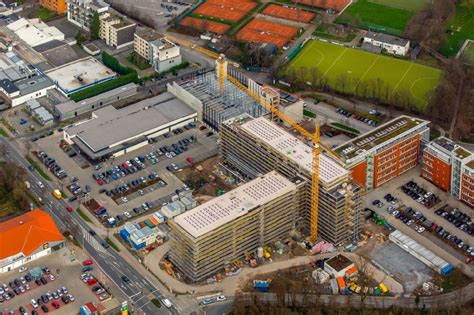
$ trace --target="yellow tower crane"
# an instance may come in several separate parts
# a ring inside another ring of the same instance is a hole
[[[312,151],[312,171],[311,202],[310,225],[310,237],[313,242],[317,240],[318,232],[318,212],[319,190],[319,160],[321,152],[321,146],[330,154],[338,160],[341,161],[339,157],[330,149],[321,145],[319,140],[320,134],[320,129],[318,123],[314,133],[310,133],[290,117],[279,111],[277,106],[268,101],[267,98],[256,93],[244,85],[238,80],[230,75],[227,70],[227,61],[224,55],[220,55],[216,53],[187,41],[171,35],[166,35],[165,38],[180,45],[194,50],[204,54],[216,60],[216,67],[219,86],[219,92],[222,93],[225,79],[227,79],[240,89],[250,95],[274,115],[292,127],[304,137],[311,142],[313,146]]]

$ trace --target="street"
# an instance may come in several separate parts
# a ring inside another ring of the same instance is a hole
[[[83,244],[83,248],[87,251],[99,267],[108,277],[122,292],[127,297],[133,309],[140,310],[145,314],[180,314],[175,307],[167,308],[158,308],[153,305],[149,299],[153,298],[163,299],[164,297],[147,278],[133,267],[118,254],[115,250],[103,248],[101,244],[104,241],[96,236],[91,236],[88,232],[90,229],[86,223],[80,218],[76,212],[69,213],[65,210],[67,203],[63,200],[56,200],[51,193],[54,189],[51,184],[43,179],[35,172],[28,172],[31,186],[31,193],[36,197],[41,197],[44,204],[42,208],[50,213],[61,231],[70,231],[74,236],[78,240]],[[0,142],[6,146],[8,152],[5,156],[5,160],[18,164],[28,169],[29,164],[13,145],[2,136]],[[124,283],[121,278],[124,274],[131,281]],[[46,188],[41,189],[37,183],[42,182]]]

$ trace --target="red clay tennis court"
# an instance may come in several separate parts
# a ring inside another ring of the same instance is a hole
[[[262,12],[262,14],[276,17],[286,19],[292,20],[305,23],[308,23],[315,18],[316,14],[296,8],[288,7],[284,7],[279,5],[273,4],[269,4]]]
[[[251,10],[257,5],[255,2],[248,2],[242,3],[243,7],[232,6],[212,4],[206,2],[199,6],[196,11],[193,12],[196,14],[203,15],[228,21],[235,22],[239,21]]]
[[[221,19],[234,22],[240,21],[250,11],[256,7],[257,3],[249,1],[212,1],[212,0],[204,3],[195,10],[194,13],[200,15]]]
[[[298,32],[298,28],[277,23],[257,19],[253,19],[238,32],[236,36],[238,40],[259,43],[271,43],[275,44],[279,48],[281,48],[289,42]]]
[[[318,7],[326,9],[332,9],[336,11],[340,11],[351,1],[349,0],[292,0],[293,3],[299,3],[304,4],[309,6]]]
[[[218,34],[222,34],[226,32],[230,27],[230,25],[223,24],[211,21],[200,19],[189,17],[185,17],[180,23],[181,25],[201,30],[205,30]]]

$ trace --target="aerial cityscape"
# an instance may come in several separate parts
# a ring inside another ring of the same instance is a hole
[[[474,314],[474,0],[0,0],[0,315],[189,314]]]

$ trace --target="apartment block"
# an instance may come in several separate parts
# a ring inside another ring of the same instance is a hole
[[[48,9],[49,10],[57,13],[58,14],[62,14],[66,12],[67,10],[67,1],[65,0],[40,0],[40,6],[41,6]]]
[[[134,50],[136,54],[147,60],[151,63],[150,52],[150,47],[149,43],[162,38],[162,34],[159,33],[149,28],[143,29],[143,28],[136,31],[134,35]]]
[[[344,163],[345,168],[351,170],[355,182],[362,186],[367,190],[372,190],[395,178],[413,168],[419,163],[420,155],[420,146],[429,142],[429,121],[419,119],[407,116],[399,116],[391,121],[381,125],[373,130],[355,138],[335,148],[334,151]]]
[[[265,117],[254,118],[246,113],[221,123],[220,136],[220,152],[223,162],[223,166],[234,172],[244,180],[255,178],[272,170],[276,171],[288,178],[301,177],[306,179],[305,196],[305,206],[296,222],[298,228],[305,233],[309,232],[311,213],[312,148]],[[336,244],[340,244],[348,240],[356,240],[360,234],[362,221],[361,200],[361,187],[355,184],[351,179],[350,172],[322,153],[319,162],[319,193],[318,226],[319,236],[325,240]]]
[[[100,20],[100,28],[99,37],[104,40],[106,44],[113,47],[117,49],[130,45],[134,44],[134,36],[136,29],[136,24],[128,21],[123,18],[123,17],[115,15],[111,15]]]
[[[457,146],[454,142],[449,139],[444,137],[440,137],[432,141],[425,146],[422,153],[422,176],[440,188],[445,191],[450,191],[451,187],[451,167],[453,160],[452,153]]]
[[[105,2],[101,0],[68,0],[68,7],[67,11],[68,21],[85,30],[90,31],[92,19],[96,11],[101,19],[108,14],[109,5]]]
[[[462,201],[471,207],[474,207],[474,154],[466,149],[460,146],[450,139],[444,137],[440,137],[428,143],[423,149],[422,168],[422,177],[423,177],[442,189],[451,193],[456,198]]]
[[[254,252],[257,248],[289,237],[303,205],[305,181],[301,178],[292,181],[273,171],[254,179],[223,195],[213,199],[168,221],[170,236],[170,258],[175,267],[184,274],[187,279],[193,282],[199,282],[215,274],[231,264],[236,260],[244,258],[246,253]]]

